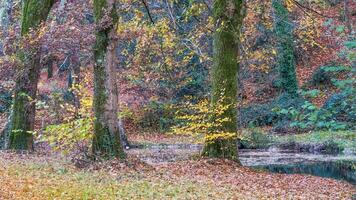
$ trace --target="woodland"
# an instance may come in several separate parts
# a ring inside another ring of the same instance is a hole
[[[0,0],[0,200],[95,199],[275,199],[356,199],[356,101],[355,96],[356,40],[355,34],[356,4],[355,0]]]

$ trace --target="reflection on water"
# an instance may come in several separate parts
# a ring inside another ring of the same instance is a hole
[[[332,178],[349,181],[351,183],[356,184],[356,155],[351,153],[342,155],[329,155],[321,154],[303,153],[283,150],[273,147],[274,148],[260,150],[256,149],[243,150],[239,150],[239,157],[242,165],[250,167],[268,170],[272,172],[285,173],[309,174],[317,176]],[[192,155],[197,155],[202,149],[202,145],[188,144],[170,144],[168,145],[154,145],[144,148],[138,148],[129,150],[128,153],[139,157],[143,161],[148,163],[154,165],[183,160],[190,159]]]
[[[356,185],[356,170],[352,166],[350,162],[316,162],[312,163],[302,163],[282,165],[255,166],[254,168],[261,169],[265,169],[269,171],[278,173],[297,174],[308,174],[316,176],[331,178],[342,180],[345,180],[355,185]]]
[[[297,174],[308,174],[323,177],[345,180],[353,184],[356,184],[356,156],[351,154],[349,155],[329,155],[305,153],[299,153],[287,151],[281,151],[277,149],[271,149],[269,150],[242,150],[240,154],[240,159],[243,165],[278,173]]]

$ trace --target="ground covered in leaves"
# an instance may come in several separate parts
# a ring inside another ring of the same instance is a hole
[[[345,182],[304,175],[285,175],[253,170],[245,167],[241,167],[232,162],[224,160],[203,159],[174,162],[151,166],[142,162],[130,155],[126,162],[115,161],[107,161],[99,163],[91,163],[80,169],[76,167],[70,162],[58,156],[48,156],[19,154],[0,152],[0,200],[31,199],[35,200],[50,199],[99,199],[107,200],[114,199],[334,199],[351,199],[356,192],[356,187]]]

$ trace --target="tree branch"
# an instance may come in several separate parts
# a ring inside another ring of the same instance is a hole
[[[150,12],[148,5],[146,1],[147,0],[141,0],[141,1],[144,5],[147,13],[152,24],[156,24],[155,23]]]
[[[316,14],[322,17],[327,18],[337,18],[340,16],[328,16],[321,13],[309,7],[303,5],[297,1],[295,0],[292,1],[296,4],[296,5],[302,9],[303,9],[303,8]]]

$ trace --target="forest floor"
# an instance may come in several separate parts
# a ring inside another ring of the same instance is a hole
[[[79,167],[75,165],[65,157],[57,154],[17,154],[10,152],[0,152],[0,200],[37,200],[58,199],[62,200],[77,199],[101,199],[105,200],[116,199],[333,199],[352,199],[356,192],[356,187],[346,182],[306,175],[296,175],[276,174],[264,171],[255,170],[240,166],[233,162],[219,159],[206,159],[194,158],[172,162],[164,162],[153,164],[149,164],[141,161],[135,151],[129,150],[127,162],[115,160],[84,164]]]

